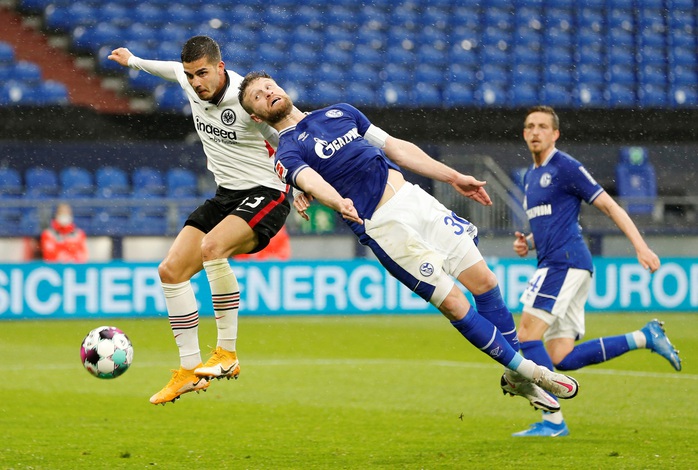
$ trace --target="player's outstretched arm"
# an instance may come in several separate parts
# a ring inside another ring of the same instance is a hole
[[[614,222],[630,241],[636,251],[637,257],[640,264],[651,272],[658,270],[661,264],[659,258],[648,246],[633,221],[624,209],[609,195],[604,191],[593,201],[593,205],[611,218]]]
[[[321,175],[311,168],[307,167],[300,171],[296,177],[296,183],[305,193],[310,195],[324,205],[340,213],[345,219],[362,224],[363,222],[356,210],[351,199],[342,197]]]
[[[172,61],[146,60],[133,55],[127,48],[121,47],[113,50],[108,59],[112,60],[123,66],[139,70],[141,70],[169,81],[177,81],[177,76],[176,71],[182,68],[181,63]]]
[[[483,205],[492,205],[492,202],[488,194],[484,188],[486,182],[478,180],[472,176],[459,173],[457,173],[456,178],[452,181],[448,182],[462,195],[467,197]]]
[[[492,201],[484,188],[486,182],[480,181],[469,175],[464,175],[449,166],[435,160],[413,143],[388,136],[383,149],[387,157],[400,166],[417,174],[451,184],[460,194],[470,198],[484,205],[491,205]]]

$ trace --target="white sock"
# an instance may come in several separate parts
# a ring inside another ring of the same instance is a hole
[[[561,424],[564,420],[563,415],[561,411],[556,411],[558,412],[543,412],[543,420],[546,421],[550,422],[554,424]]]
[[[182,368],[191,370],[195,368],[202,362],[198,339],[199,314],[196,299],[190,281],[177,284],[162,284],[170,324],[180,355],[180,364]]]
[[[238,325],[238,313],[240,297],[238,282],[232,269],[227,259],[217,259],[204,262],[203,264],[210,286],[218,333],[217,346],[229,351],[235,351]]]
[[[538,367],[536,363],[531,360],[524,358],[516,369],[515,371],[525,378],[529,380],[534,380],[534,373],[537,367]]]
[[[642,349],[647,347],[647,339],[644,333],[640,330],[637,330],[631,333],[631,334],[633,338],[638,349]]]

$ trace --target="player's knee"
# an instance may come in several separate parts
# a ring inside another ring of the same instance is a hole
[[[161,282],[168,284],[174,284],[179,282],[177,274],[173,268],[172,264],[166,259],[159,264],[158,269],[158,274]]]
[[[567,353],[562,353],[551,351],[549,354],[552,362],[555,367],[560,370],[573,370],[576,368],[570,367],[569,363],[564,359],[567,357]]]
[[[202,261],[207,261],[227,257],[225,253],[223,253],[223,248],[219,241],[214,237],[206,236],[202,239],[201,246]]]
[[[524,321],[521,321],[517,329],[517,335],[520,342],[541,341],[543,338],[543,332],[537,329],[532,327]]]
[[[483,277],[481,287],[482,285],[483,292],[488,292],[494,288],[498,286],[498,280],[495,275],[492,271],[488,269],[486,274]]]
[[[438,307],[439,311],[448,319],[451,321],[457,321],[463,318],[467,312],[469,305],[466,298],[459,289],[455,289],[449,293]]]

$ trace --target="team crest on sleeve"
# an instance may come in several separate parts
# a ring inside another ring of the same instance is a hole
[[[424,277],[428,277],[432,275],[434,272],[434,267],[431,263],[427,262],[424,262],[420,267],[420,272]]]
[[[338,118],[343,116],[343,112],[340,110],[334,109],[330,109],[332,110],[328,110],[325,114],[328,118]]]
[[[233,110],[228,108],[228,109],[223,110],[221,114],[221,120],[223,124],[229,126],[235,123],[236,119],[236,115],[234,111]]]
[[[541,176],[540,181],[540,187],[544,188],[549,186],[552,182],[552,178],[550,174],[546,172]]]

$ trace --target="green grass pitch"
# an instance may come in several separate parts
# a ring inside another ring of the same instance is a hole
[[[695,451],[698,439],[698,314],[661,314],[671,341],[681,350],[685,370],[676,373],[663,358],[648,351],[634,351],[607,363],[571,373],[581,383],[578,397],[561,403],[572,435],[564,438],[512,438],[511,433],[525,429],[541,417],[521,397],[503,397],[499,387],[500,367],[464,340],[445,319],[435,314],[407,316],[293,317],[240,317],[238,348],[242,369],[239,381],[214,381],[206,393],[186,394],[174,404],[153,407],[147,399],[170,379],[170,369],[178,366],[177,353],[167,319],[0,321],[0,469],[118,469],[122,468],[201,469],[485,469],[508,468],[605,469],[698,469]],[[102,324],[112,324],[126,331],[135,346],[135,360],[130,370],[115,380],[102,380],[90,376],[80,365],[79,347],[85,333]],[[587,338],[620,334],[639,328],[656,315],[646,314],[590,314],[587,318]],[[199,328],[203,354],[216,344],[214,320],[205,318]]]

